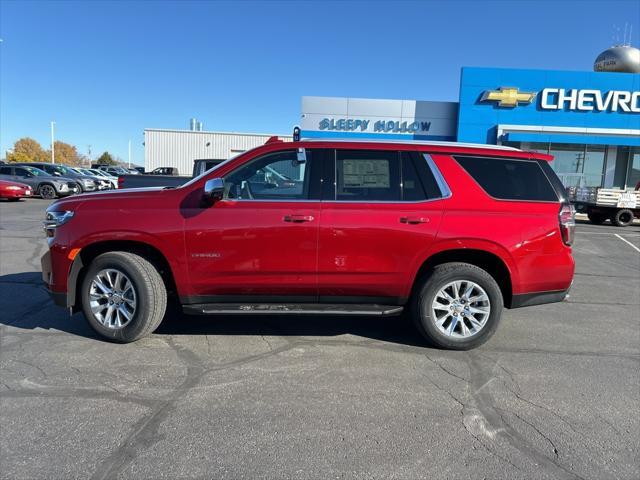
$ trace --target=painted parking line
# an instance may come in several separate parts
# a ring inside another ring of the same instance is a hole
[[[640,253],[640,248],[639,248],[632,243],[627,240],[621,236],[617,234],[614,234],[615,236],[621,240],[626,243],[638,252]]]
[[[575,232],[576,234],[591,235],[607,235],[605,236],[614,235],[618,235],[608,232],[601,232],[583,231],[579,231],[579,230]],[[630,233],[629,234],[625,234],[626,237],[640,237],[640,234]]]

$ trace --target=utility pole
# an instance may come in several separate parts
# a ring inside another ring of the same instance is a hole
[[[131,142],[129,139],[128,146],[128,167],[130,170],[131,166]]]
[[[55,157],[54,138],[54,128],[55,122],[51,120],[51,163],[55,165]]]

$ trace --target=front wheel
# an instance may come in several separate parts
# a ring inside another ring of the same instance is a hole
[[[44,184],[39,187],[39,188],[38,192],[43,199],[54,199],[58,196],[55,189],[52,185],[48,184]]]
[[[460,350],[467,350],[485,343],[494,333],[500,320],[503,306],[503,299],[501,291],[494,278],[484,270],[474,265],[454,262],[436,266],[419,287],[412,301],[411,312],[417,328],[428,341],[441,348]]]
[[[127,252],[110,252],[98,256],[91,263],[82,282],[82,306],[85,317],[92,328],[102,336],[113,341],[126,343],[135,341],[153,332],[163,319],[167,303],[167,294],[165,285],[157,269],[143,257]]]

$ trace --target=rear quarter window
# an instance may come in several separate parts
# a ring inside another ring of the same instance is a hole
[[[547,201],[558,202],[558,196],[538,162],[530,160],[518,160],[498,158],[480,157],[454,156],[456,160],[469,175],[491,196],[497,199],[531,201]]]

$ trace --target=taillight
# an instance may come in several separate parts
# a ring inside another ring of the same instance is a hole
[[[563,242],[567,245],[571,245],[573,242],[575,231],[575,208],[572,204],[562,203],[559,214],[559,223],[560,229],[562,236]]]
[[[124,178],[122,177],[118,177],[118,188],[120,189],[125,187],[123,187],[124,183]]]

